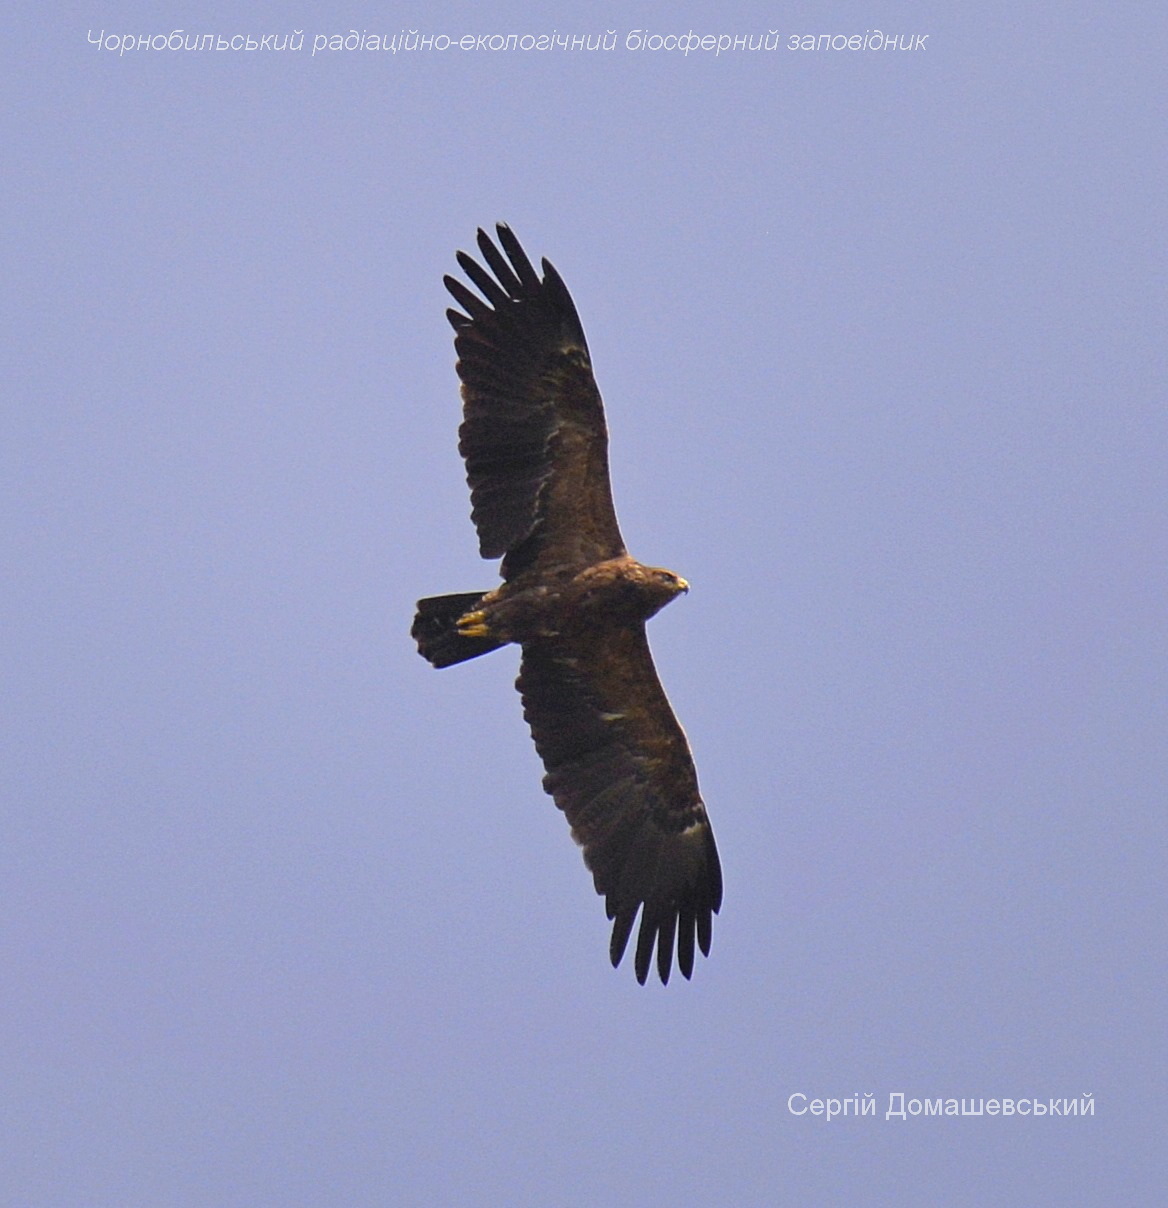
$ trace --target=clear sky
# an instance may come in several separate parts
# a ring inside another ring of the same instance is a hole
[[[973,5],[858,4],[559,6],[208,5],[200,16],[151,4],[64,4],[10,18],[5,36],[0,735],[0,1202],[24,1206],[507,1204],[1153,1204],[1163,1191],[1166,758],[1165,51],[1168,21],[1155,7],[990,2]],[[496,567],[478,560],[456,440],[459,406],[442,278],[479,226],[501,220],[561,271],[579,307],[609,412],[615,500],[632,553],[685,575],[693,589],[649,626],[660,674],[693,745],[726,876],[711,958],[665,988],[609,968],[604,908],[550,798],[514,692],[515,651],[435,673],[407,636],[417,596],[493,586]],[[355,30],[370,35],[616,35],[614,50],[320,50],[313,41]],[[179,29],[190,38],[304,34],[302,50],[137,50],[136,39]],[[1027,1114],[886,1117],[890,1098],[1026,1101]],[[772,38],[775,50],[634,50],[636,30]],[[786,49],[792,35],[869,35],[928,36],[917,50]],[[868,1096],[875,1114],[827,1119],[804,1105]]]

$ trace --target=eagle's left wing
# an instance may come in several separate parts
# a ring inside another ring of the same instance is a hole
[[[538,751],[547,771],[543,784],[568,819],[613,924],[610,954],[614,967],[622,958],[638,912],[642,913],[635,958],[636,979],[644,984],[656,945],[658,973],[663,983],[669,979],[676,933],[678,966],[686,979],[692,975],[695,941],[708,956],[713,919],[722,901],[722,876],[713,834],[698,789],[696,773],[686,739],[660,684],[642,625],[524,644],[518,687]]]
[[[478,246],[487,268],[462,251],[457,261],[482,296],[448,275],[444,284],[462,309],[446,311],[453,328],[464,407],[459,446],[465,463],[482,557],[506,556],[501,572],[506,580],[537,563],[548,567],[587,566],[625,552],[612,501],[607,460],[607,434],[602,401],[593,376],[583,329],[568,290],[552,265],[544,259],[540,278],[509,227],[497,225],[502,252],[484,231],[478,231]]]

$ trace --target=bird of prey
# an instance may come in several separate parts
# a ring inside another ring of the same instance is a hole
[[[502,584],[493,590],[421,599],[411,631],[421,655],[437,668],[456,664],[513,642],[522,648],[518,690],[545,773],[543,786],[566,816],[613,924],[609,957],[618,966],[640,912],[635,958],[636,980],[644,984],[654,957],[662,984],[671,973],[675,939],[678,966],[687,980],[693,972],[695,943],[708,956],[713,917],[722,903],[722,872],[687,741],[658,679],[646,638],[645,622],[689,586],[670,570],[642,565],[625,551],[610,490],[604,410],[577,310],[559,274],[545,258],[539,276],[509,226],[497,225],[498,245],[480,228],[476,241],[486,267],[461,250],[456,259],[478,293],[449,275],[443,281],[461,310],[450,309],[463,405],[459,450],[464,458],[481,556],[501,559]]]

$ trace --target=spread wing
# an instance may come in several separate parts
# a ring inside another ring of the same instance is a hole
[[[663,983],[669,979],[676,933],[678,967],[687,979],[693,970],[695,936],[703,954],[709,955],[713,915],[723,899],[720,863],[686,738],[660,685],[642,625],[524,645],[518,686],[537,749],[547,770],[543,784],[568,819],[613,924],[610,953],[614,967],[622,958],[639,910],[641,918],[635,957],[636,978],[644,984],[656,945],[658,973]]]
[[[465,463],[482,557],[506,556],[501,570],[505,580],[531,566],[587,565],[623,554],[624,547],[612,502],[607,463],[607,435],[602,402],[592,372],[584,335],[574,304],[558,273],[545,258],[540,279],[509,227],[498,224],[498,237],[506,257],[481,228],[477,240],[488,270],[462,251],[457,261],[483,297],[448,275],[444,284],[463,310],[446,311],[454,330],[464,409],[459,448]]]

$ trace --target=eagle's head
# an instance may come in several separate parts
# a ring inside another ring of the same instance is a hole
[[[647,606],[646,618],[652,616],[677,596],[689,591],[689,584],[684,578],[665,568],[640,566],[637,580],[641,595]]]

